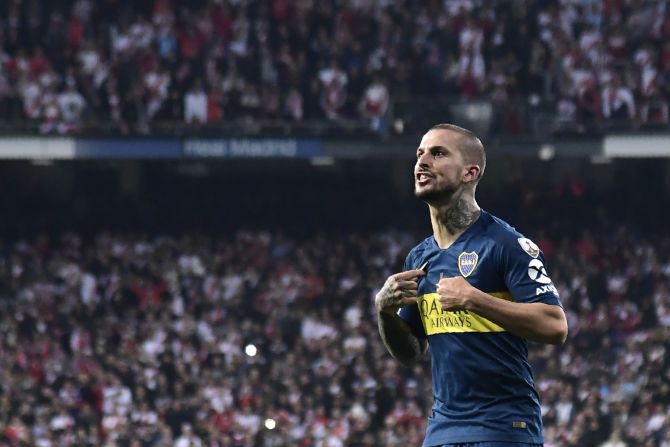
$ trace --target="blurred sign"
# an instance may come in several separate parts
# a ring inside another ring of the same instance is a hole
[[[607,157],[620,157],[633,158],[656,157],[670,157],[670,135],[613,135],[605,137],[603,147],[603,154]]]
[[[183,156],[188,157],[239,158],[307,158],[321,155],[321,145],[319,140],[305,139],[256,139],[242,138],[234,139],[188,139],[183,142]]]
[[[142,139],[133,138],[89,139],[76,139],[75,150],[75,158],[84,159],[160,159],[179,158],[181,154],[179,141],[175,139],[146,138]]]
[[[200,158],[311,158],[323,155],[321,141],[316,139],[229,138],[225,139],[187,139],[182,142],[178,139],[142,138],[81,138],[55,137],[0,137],[0,159],[151,159]]]
[[[328,165],[339,159],[382,158],[410,159],[421,136],[398,136],[390,139],[368,138],[351,139],[279,138],[189,138],[184,139],[138,138],[112,138],[42,137],[0,137],[0,159],[49,160],[70,159],[154,159],[207,158],[308,158],[318,165]],[[603,138],[583,137],[552,139],[549,135],[547,141],[519,138],[495,139],[487,143],[487,150],[491,156],[538,157],[538,149],[545,144],[552,144],[556,157],[649,157],[670,157],[670,134],[640,134],[608,135]],[[476,111],[476,107],[465,115],[486,117],[484,109]],[[484,128],[488,124],[485,118],[481,124]],[[475,126],[469,126],[474,130],[480,130]]]
[[[41,138],[39,137],[5,137],[0,139],[0,159],[28,159],[33,160],[50,159],[72,159],[76,158],[76,144],[74,138],[60,137]]]

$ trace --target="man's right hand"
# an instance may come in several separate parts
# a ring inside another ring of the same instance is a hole
[[[425,275],[425,271],[420,269],[415,269],[394,274],[390,276],[375,297],[375,305],[378,312],[383,313],[391,313],[395,314],[400,307],[417,302],[418,279]]]

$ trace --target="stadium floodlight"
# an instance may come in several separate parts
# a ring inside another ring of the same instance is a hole
[[[538,157],[543,161],[548,161],[552,160],[555,156],[555,152],[556,152],[555,146],[551,144],[546,143],[541,145],[538,151]]]
[[[257,349],[255,345],[251,344],[248,344],[245,348],[245,354],[250,357],[254,357],[257,353]]]

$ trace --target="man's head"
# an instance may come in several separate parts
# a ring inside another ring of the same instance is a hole
[[[450,124],[438,124],[430,129],[423,137],[417,151],[417,159],[414,170],[415,178],[415,196],[429,203],[437,203],[447,201],[459,191],[470,190],[473,194],[478,182],[484,173],[486,162],[485,150],[479,138],[469,130]]]

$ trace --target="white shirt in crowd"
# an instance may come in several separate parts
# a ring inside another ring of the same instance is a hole
[[[389,97],[388,90],[384,84],[377,82],[373,82],[366,90],[364,94],[364,110],[366,114],[372,117],[380,117],[385,115],[388,107]]]
[[[621,87],[607,86],[602,93],[602,106],[603,116],[607,118],[611,117],[613,113],[619,109],[624,105],[628,108],[628,117],[632,119],[635,117],[635,104],[632,92],[627,87]]]
[[[181,436],[176,439],[174,443],[174,447],[202,447],[203,445],[202,441],[199,437],[194,434],[190,425],[185,424],[182,428],[182,432]]]
[[[64,121],[68,123],[75,123],[79,121],[82,112],[86,105],[86,103],[82,95],[77,91],[73,89],[68,89],[58,95],[57,102],[60,110],[60,114]]]
[[[185,95],[184,102],[184,117],[186,122],[189,123],[197,122],[202,123],[206,122],[207,118],[207,103],[208,99],[206,93],[201,90],[191,90]]]

